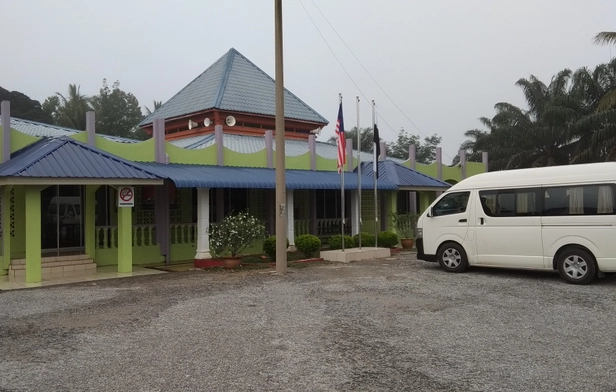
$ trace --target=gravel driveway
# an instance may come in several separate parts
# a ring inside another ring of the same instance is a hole
[[[193,271],[0,293],[0,391],[439,391],[612,391],[616,389],[616,278],[608,277],[588,286],[574,286],[563,283],[556,274],[497,270],[472,270],[461,275],[442,272],[435,264],[419,262],[409,253],[387,260],[341,264],[314,265],[280,277],[262,271],[224,272]]]

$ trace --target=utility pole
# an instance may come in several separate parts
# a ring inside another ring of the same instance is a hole
[[[287,270],[287,249],[286,245],[287,229],[286,194],[285,163],[285,133],[284,100],[283,65],[283,39],[282,16],[282,0],[274,0],[275,4],[275,89],[276,103],[275,126],[276,156],[275,171],[276,169],[276,265],[276,272],[279,274],[286,274]]]

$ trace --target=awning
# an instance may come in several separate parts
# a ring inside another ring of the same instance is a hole
[[[178,188],[237,188],[260,189],[276,189],[275,169],[201,165],[180,164],[140,163],[144,168],[158,176],[172,180]],[[328,171],[294,170],[286,170],[286,188],[291,189],[340,189],[340,173]],[[357,173],[345,172],[345,190],[357,189]],[[397,190],[398,188],[393,182],[379,179],[377,189],[384,190]],[[362,176],[362,189],[366,190],[373,189],[373,179],[367,176]]]

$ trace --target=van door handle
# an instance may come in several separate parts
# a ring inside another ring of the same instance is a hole
[[[462,223],[467,222],[467,219],[460,219],[459,222]]]
[[[485,223],[485,219],[483,217],[479,218],[480,220],[480,225],[483,225]]]

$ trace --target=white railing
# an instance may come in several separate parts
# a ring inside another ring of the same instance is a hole
[[[196,242],[197,232],[196,224],[192,223],[183,223],[170,225],[169,236],[170,244],[187,244]],[[132,243],[133,247],[138,247],[153,246],[158,244],[156,236],[156,225],[134,225],[132,228]],[[118,230],[117,226],[95,226],[96,247],[99,249],[106,249],[117,248],[118,244]]]

